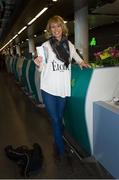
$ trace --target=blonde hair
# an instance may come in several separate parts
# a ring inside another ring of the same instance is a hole
[[[60,16],[56,15],[54,16],[48,20],[48,23],[47,23],[45,35],[46,39],[48,39],[52,36],[51,27],[52,22],[53,23],[57,23],[59,26],[60,24],[62,29],[63,35],[68,36],[68,29],[65,23],[64,22],[63,18]]]

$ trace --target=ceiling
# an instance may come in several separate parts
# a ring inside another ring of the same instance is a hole
[[[43,33],[44,30],[46,26],[47,21],[49,18],[50,17],[57,14],[57,15],[61,15],[64,19],[69,21],[74,19],[74,1],[72,0],[59,0],[56,2],[51,1],[53,0],[0,0],[0,7],[2,7],[2,16],[0,12],[0,20],[1,24],[0,29],[0,48],[10,40],[13,36],[17,34],[19,30],[25,26],[29,21],[41,11],[44,7],[48,6],[48,10],[42,15],[32,24],[18,36],[20,36],[20,39],[25,39],[32,35],[33,34]],[[5,4],[5,7],[1,6],[1,3]],[[4,10],[4,14],[3,12]]]
[[[19,16],[21,12],[27,4],[29,2],[22,0],[0,0],[0,44],[6,36],[9,31],[14,23],[15,23],[16,20]]]
[[[42,34],[46,26],[47,20],[52,16],[57,14],[62,16],[64,19],[69,21],[74,20],[74,1],[78,3],[75,3],[75,9],[80,8],[87,3],[87,0],[58,0],[58,2],[52,2],[52,0],[0,0],[0,48],[10,40],[13,36],[17,34],[19,30],[25,26],[36,14],[46,6],[48,6],[49,7],[47,11],[41,16],[31,25],[19,35],[21,40],[23,40],[27,38],[33,34]],[[119,0],[88,0],[89,18],[89,29],[90,29],[102,26],[106,24],[111,24],[115,22],[119,23]]]
[[[119,0],[97,0],[93,1],[95,0],[90,0],[89,7],[89,27],[90,29],[94,28],[108,24],[113,24],[111,23],[119,22]]]
[[[9,17],[11,17],[13,10],[15,6],[15,1],[14,0],[12,1],[8,0],[10,1],[6,0],[5,2],[5,0],[1,0],[0,3],[0,39],[1,39],[3,31],[3,30],[8,22]]]

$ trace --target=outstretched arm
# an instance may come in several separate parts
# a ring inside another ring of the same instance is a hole
[[[72,53],[73,57],[76,62],[80,67],[82,70],[84,66],[84,68],[89,68],[90,66],[86,61],[82,59],[76,51],[76,50],[73,44],[70,42]]]
[[[90,65],[84,61],[80,62],[82,63],[79,63],[80,68],[83,69],[83,67],[86,68],[92,67]]]

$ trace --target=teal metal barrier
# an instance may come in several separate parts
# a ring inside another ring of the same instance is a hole
[[[35,83],[35,73],[36,67],[33,61],[31,61],[28,74],[29,78],[29,81],[33,96],[37,104],[38,102],[39,104],[39,100],[37,91]],[[40,88],[40,87],[39,86],[39,88]]]
[[[22,71],[21,82],[23,86],[24,86],[27,91],[29,91],[29,89],[26,76],[26,70],[28,62],[29,61],[25,59],[22,66]]]
[[[17,79],[16,76],[16,65],[18,58],[16,57],[14,58],[13,69],[13,73],[15,77],[15,79]]]
[[[82,149],[89,155],[91,154],[91,148],[89,140],[86,122],[85,115],[85,104],[86,96],[89,84],[93,70],[91,69],[90,68],[81,70],[78,65],[72,65],[72,69],[71,88],[71,97],[69,98],[68,99],[65,113],[64,118],[65,127],[69,134]]]
[[[11,57],[10,60],[10,73],[12,73],[12,67],[13,61],[13,57]]]

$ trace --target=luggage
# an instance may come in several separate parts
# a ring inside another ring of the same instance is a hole
[[[41,147],[38,143],[34,143],[33,146],[34,147],[30,149],[28,146],[23,145],[16,148],[13,148],[12,145],[10,145],[6,146],[4,150],[5,150],[5,153],[8,158],[13,161],[17,163],[17,164],[20,169],[20,174],[25,177],[28,177],[32,171],[40,170],[43,164],[43,155]]]

